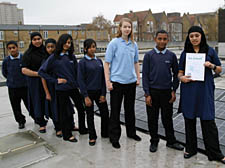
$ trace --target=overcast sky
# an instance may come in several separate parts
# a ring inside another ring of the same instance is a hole
[[[113,21],[115,15],[129,12],[130,10],[135,11],[141,11],[151,9],[153,13],[165,11],[166,13],[171,12],[180,12],[182,15],[184,12],[195,13],[212,12],[216,10],[224,5],[224,0],[184,0],[186,1],[178,0],[116,0],[4,0],[4,2],[9,2],[18,4],[18,7],[24,9],[24,20],[25,24],[46,24],[69,25],[75,25],[83,23],[90,23],[94,17],[102,13],[106,19]]]

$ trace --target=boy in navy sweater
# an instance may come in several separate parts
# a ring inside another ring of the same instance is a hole
[[[27,88],[27,84],[25,76],[22,74],[21,69],[22,56],[23,55],[18,52],[18,46],[16,42],[14,41],[9,41],[7,44],[7,48],[10,54],[10,55],[3,60],[2,67],[2,72],[3,76],[7,79],[8,92],[10,101],[13,111],[15,119],[18,123],[19,125],[19,129],[23,129],[25,126],[26,121],[24,116],[21,111],[21,100],[23,100],[24,104],[28,110]]]
[[[158,127],[159,107],[161,110],[161,117],[163,125],[165,129],[166,138],[167,142],[167,146],[179,150],[183,150],[183,146],[176,142],[176,139],[174,135],[173,120],[172,121],[173,109],[173,103],[176,99],[175,92],[179,85],[179,82],[177,77],[178,73],[178,64],[176,55],[172,52],[167,49],[166,46],[168,43],[168,34],[165,30],[161,30],[156,33],[155,41],[157,46],[152,50],[146,53],[144,57],[143,66],[142,77],[143,83],[143,87],[145,94],[146,107],[147,111],[148,119],[148,125],[151,138],[150,143],[151,141],[150,149],[149,147],[150,152],[156,152],[157,150],[159,140],[158,131]]]

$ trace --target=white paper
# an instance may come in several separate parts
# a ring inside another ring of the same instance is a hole
[[[188,53],[186,54],[186,58],[185,75],[188,76],[192,76],[190,77],[192,80],[203,81],[204,81],[205,67],[204,65],[205,61],[206,54],[204,53]]]

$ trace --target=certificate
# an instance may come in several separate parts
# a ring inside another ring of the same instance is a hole
[[[188,53],[186,54],[186,58],[185,75],[187,76],[191,76],[190,78],[193,80],[200,81],[204,81],[205,67],[204,65],[205,61],[206,54],[204,53]]]

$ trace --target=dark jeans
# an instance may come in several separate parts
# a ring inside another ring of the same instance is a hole
[[[174,134],[173,122],[172,118],[173,114],[173,104],[168,102],[171,98],[171,91],[170,89],[166,90],[156,89],[151,89],[150,87],[150,94],[152,101],[152,106],[146,106],[148,119],[148,125],[151,138],[150,142],[158,144],[159,141],[158,128],[159,109],[161,109],[161,117],[162,123],[165,129],[167,144],[174,144],[176,141]]]
[[[220,150],[218,136],[218,130],[214,120],[200,120],[201,124],[203,139],[207,155],[209,160],[220,160],[224,157]],[[197,152],[197,142],[196,123],[196,119],[189,119],[185,118],[185,124],[186,142],[186,147],[185,151],[189,153],[193,153]]]
[[[135,120],[135,112],[134,108],[135,106],[136,86],[136,81],[135,83],[127,84],[122,84],[115,82],[113,82],[113,89],[110,93],[110,100],[111,110],[109,122],[109,137],[111,142],[118,142],[120,138],[121,135],[120,118],[121,105],[124,97],[124,102],[125,120],[126,130],[127,136],[132,136],[136,135]]]
[[[94,102],[96,103],[99,109],[101,117],[101,136],[104,137],[108,137],[108,129],[109,113],[108,109],[107,102],[101,103],[99,103],[99,99],[101,95],[101,91],[88,91],[88,95],[92,102],[92,105],[89,107],[86,106],[87,120],[89,135],[89,139],[97,139],[97,137],[94,122]]]
[[[14,115],[16,122],[18,122],[20,124],[25,124],[26,122],[25,117],[22,113],[21,108],[21,100],[23,100],[24,104],[28,111],[28,100],[27,91],[27,87],[23,87],[21,88],[8,88],[8,92],[11,105]]]

